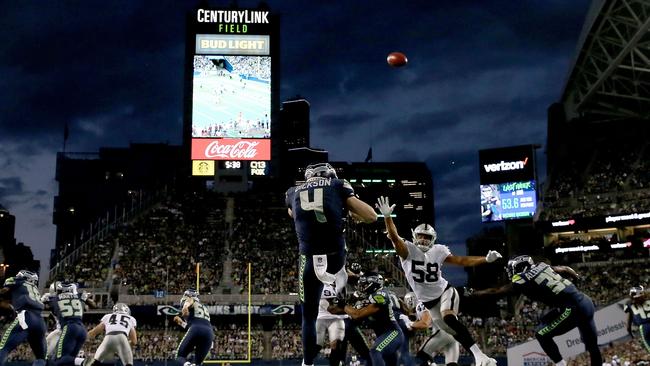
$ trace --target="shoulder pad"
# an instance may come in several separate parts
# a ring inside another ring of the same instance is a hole
[[[377,292],[371,295],[370,300],[371,298],[371,303],[382,304],[383,304],[387,303],[388,299],[387,294],[383,291],[377,291]]]
[[[16,281],[14,277],[10,277],[6,279],[4,283],[4,286],[10,286],[16,284]]]
[[[512,278],[512,283],[517,284],[525,284],[526,282],[519,274],[515,274]]]

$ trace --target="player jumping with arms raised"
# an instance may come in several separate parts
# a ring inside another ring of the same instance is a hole
[[[435,325],[453,335],[456,340],[467,350],[473,354],[477,366],[496,365],[496,360],[485,355],[480,349],[465,326],[458,320],[459,298],[457,291],[442,276],[442,265],[446,263],[462,266],[474,266],[495,261],[502,257],[497,251],[489,251],[486,257],[474,256],[454,256],[446,245],[434,244],[437,234],[431,225],[425,224],[418,225],[413,231],[413,242],[406,241],[400,237],[391,216],[396,205],[391,206],[387,197],[379,197],[377,207],[383,216],[389,238],[400,258],[401,264],[408,282],[418,298],[430,312]]]

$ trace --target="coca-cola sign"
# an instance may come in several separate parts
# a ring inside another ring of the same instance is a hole
[[[270,152],[271,148],[270,139],[192,139],[192,160],[270,160]]]

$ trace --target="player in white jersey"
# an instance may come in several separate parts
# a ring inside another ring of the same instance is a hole
[[[125,303],[116,303],[113,307],[113,313],[104,315],[101,320],[101,322],[88,333],[88,338],[94,338],[104,330],[105,336],[94,355],[93,360],[85,366],[91,366],[98,362],[106,363],[108,361],[113,361],[116,353],[124,366],[133,366],[133,357],[132,346],[137,345],[137,335],[135,329],[137,325],[136,319],[130,315],[130,309]]]
[[[416,321],[407,323],[407,326],[414,331],[419,331],[431,329],[431,335],[420,347],[416,355],[419,360],[421,365],[428,365],[428,362],[433,362],[433,358],[439,353],[443,353],[445,357],[445,362],[447,366],[458,366],[459,352],[460,345],[453,337],[443,330],[433,325],[432,319],[429,311],[422,302],[417,300],[415,293],[409,292],[404,297],[404,303],[407,311],[415,313]]]
[[[389,238],[401,260],[401,264],[408,282],[418,298],[430,312],[434,324],[452,335],[465,348],[472,353],[478,366],[496,365],[496,360],[485,355],[480,349],[465,326],[457,318],[459,303],[459,297],[457,292],[442,276],[442,267],[444,263],[462,266],[474,266],[495,261],[502,257],[497,251],[489,251],[486,257],[476,256],[456,256],[451,253],[448,247],[444,245],[434,244],[437,234],[431,225],[421,224],[412,230],[413,242],[402,239],[399,235],[391,216],[396,205],[391,206],[387,197],[380,197],[376,206],[383,216]]]
[[[61,326],[58,318],[53,313],[53,317],[55,321],[55,329],[48,333],[46,340],[47,350],[46,354],[48,359],[53,355],[61,332]],[[61,287],[61,281],[53,281],[49,287],[49,292],[45,293],[41,298],[41,302],[45,304],[50,304],[51,298],[55,297],[57,293],[57,289]]]
[[[329,359],[332,366],[338,366],[343,359],[345,355],[340,353],[341,345],[345,335],[345,323],[344,319],[349,315],[332,314],[328,309],[337,297],[337,292],[333,285],[329,284],[324,285],[319,305],[319,310],[316,322],[316,326],[317,344],[321,347],[325,347],[325,333],[328,333],[328,337],[331,351]]]

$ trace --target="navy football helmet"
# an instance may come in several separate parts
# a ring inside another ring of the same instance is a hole
[[[307,166],[305,170],[304,176],[305,180],[315,177],[332,178],[338,178],[335,169],[328,163],[319,163],[317,164],[312,164]]]
[[[644,291],[645,291],[643,286],[636,286],[629,289],[629,296],[634,299],[637,298],[639,298],[644,295]]]
[[[530,256],[526,255],[521,255],[509,260],[506,267],[507,274],[510,279],[516,274],[520,274],[524,272],[534,265],[534,261]]]
[[[34,285],[38,285],[38,275],[35,273],[31,271],[27,270],[21,270],[16,274],[15,278],[18,279],[24,279],[25,281]]]
[[[369,295],[383,288],[384,282],[384,278],[380,274],[373,272],[368,272],[361,275],[358,281],[357,286],[358,290],[364,294]]]

